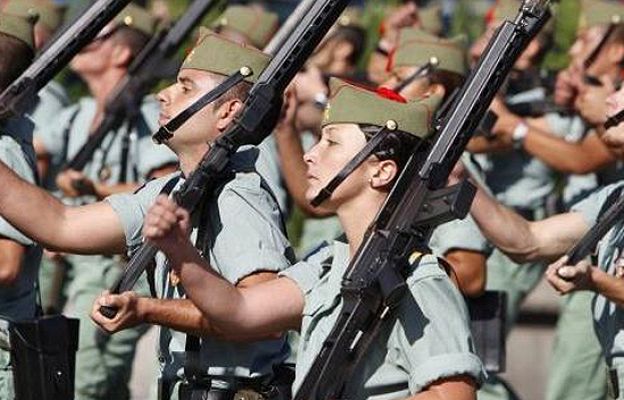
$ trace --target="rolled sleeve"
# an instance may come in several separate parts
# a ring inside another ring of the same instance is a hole
[[[215,267],[224,278],[235,284],[245,277],[259,271],[281,271],[292,265],[292,250],[286,236],[281,230],[281,216],[278,206],[269,194],[260,186],[260,177],[253,173],[237,174],[237,178],[226,185],[219,195],[215,206],[210,208],[210,220],[213,241],[211,251],[215,261]]]
[[[321,276],[323,267],[322,264],[332,256],[332,248],[333,247],[326,243],[321,247],[304,259],[291,267],[279,273],[279,276],[288,278],[295,282],[304,295],[308,295],[318,282]]]
[[[430,245],[434,253],[443,257],[449,252],[453,250],[465,250],[472,251],[489,255],[493,250],[477,226],[473,218],[469,216],[462,220],[455,220],[444,224],[435,229],[431,238]]]
[[[469,318],[463,298],[440,268],[435,257],[426,256],[420,263],[415,272],[408,280],[411,295],[402,302],[399,311],[398,322],[401,328],[397,335],[398,346],[405,359],[405,367],[409,374],[410,393],[418,393],[436,380],[463,375],[472,376],[478,384],[483,380],[485,373],[482,363],[474,353],[474,347],[469,327]]]

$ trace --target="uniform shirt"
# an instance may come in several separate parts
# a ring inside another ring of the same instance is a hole
[[[624,310],[600,294],[595,294],[592,304],[592,311],[594,319],[595,331],[603,349],[608,365],[624,367]],[[622,255],[624,248],[624,221],[620,221],[603,237],[598,246],[598,267],[611,275],[615,275],[615,263]],[[593,226],[599,217],[600,212],[609,195],[615,190],[624,187],[624,181],[606,187],[597,191],[572,207],[572,211],[581,213],[589,226]]]
[[[483,235],[472,217],[469,214],[465,219],[461,220],[458,219],[441,225],[434,230],[429,243],[429,246],[434,254],[443,258],[449,251],[456,250],[467,250],[490,255],[493,249]]]
[[[276,142],[274,136],[270,135],[257,147],[260,151],[258,159],[256,163],[256,168],[259,174],[265,179],[274,195],[284,215],[289,215],[289,202],[287,190],[284,186],[281,170],[281,166]]]
[[[158,104],[153,97],[147,97],[141,107],[141,118],[138,118],[130,133],[130,147],[128,157],[128,165],[126,178],[127,182],[144,182],[145,178],[152,170],[177,161],[175,154],[165,146],[157,146],[152,141],[151,136],[157,129],[157,125],[159,109]],[[53,155],[54,163],[61,164],[72,159],[88,140],[92,122],[96,112],[96,104],[94,98],[82,98],[78,103],[67,108],[59,116],[56,124],[49,134],[42,137],[45,146],[49,153]],[[126,134],[128,124],[124,125],[114,133],[109,133],[100,147],[95,153],[92,161],[88,163],[83,172],[91,180],[114,184],[120,182],[121,157],[123,138]]]
[[[261,185],[261,178],[256,172],[236,173],[236,178],[223,185],[216,198],[212,198],[207,209],[207,219],[210,265],[233,285],[245,277],[259,271],[280,271],[291,265],[293,254],[287,239],[281,231],[280,211],[273,198]],[[212,338],[203,338],[201,346],[202,365],[208,374],[224,378],[233,376],[252,377],[266,375],[272,373],[272,365],[280,363],[289,356],[289,348],[285,339],[264,341],[246,344],[226,342]],[[144,216],[156,197],[172,176],[150,181],[135,194],[114,195],[107,199],[122,221],[129,249],[134,249],[141,244],[141,232]],[[183,376],[184,354],[186,335],[166,328],[161,328],[160,347],[160,358],[163,375],[168,378]],[[156,284],[159,297],[175,299],[186,297],[181,285],[173,286],[170,279],[169,267],[164,256],[160,253],[157,257]],[[254,165],[259,152],[253,148],[248,148],[235,154],[231,165],[234,170],[247,170]],[[193,229],[192,240],[197,237],[197,229]]]
[[[424,256],[407,280],[409,291],[397,309],[396,318],[386,322],[347,385],[346,397],[356,399],[401,399],[420,392],[433,382],[443,378],[461,375],[469,375],[480,381],[484,374],[482,365],[478,357],[474,354],[466,307],[462,296],[450,281],[433,256]],[[341,281],[349,260],[348,244],[337,241],[331,246],[326,247],[281,274],[297,283],[305,298],[305,302],[296,368],[296,376],[293,391],[298,389],[338,316],[342,305],[340,294]],[[325,262],[332,256],[331,264]]]
[[[492,153],[485,155],[480,155],[479,160],[482,162],[487,184],[497,199],[507,206],[535,210],[544,206],[547,196],[555,189],[555,179],[557,175],[553,170],[544,163],[523,150],[512,150],[501,153]],[[543,89],[539,88],[508,97],[507,102],[511,104],[543,99],[544,95]]]
[[[0,217],[0,235],[5,238],[10,239],[26,247],[17,281],[9,286],[0,286],[0,317],[18,320],[28,319],[35,316],[36,301],[35,281],[37,277],[42,251],[34,242],[12,226],[4,219]],[[35,159],[34,150],[32,146],[32,132],[35,125],[22,119],[18,120],[14,119],[0,125],[0,159],[13,171],[23,179],[31,183],[36,184]],[[33,223],[41,223],[41,221],[33,221]]]

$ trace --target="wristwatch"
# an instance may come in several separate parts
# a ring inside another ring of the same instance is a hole
[[[522,149],[524,144],[525,139],[529,131],[529,127],[524,120],[521,120],[514,129],[512,136],[512,141],[514,149]]]

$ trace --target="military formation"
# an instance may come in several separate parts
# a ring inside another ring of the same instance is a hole
[[[202,0],[194,0],[177,18],[170,1],[125,2],[63,68],[12,115],[0,98],[0,400],[75,399],[81,400],[132,399],[129,386],[134,364],[146,369],[158,364],[158,380],[142,383],[155,400],[376,399],[529,399],[503,379],[505,339],[515,326],[523,300],[544,279],[563,298],[544,399],[624,399],[624,213],[617,207],[624,195],[624,87],[624,3],[613,0],[498,0],[333,2],[325,0],[241,2],[205,1],[205,15],[169,63],[150,71],[137,71],[137,60],[161,50],[156,44]],[[77,20],[79,5],[115,3],[111,0],[62,4],[52,0],[0,0],[0,94],[21,78]],[[477,128],[451,137],[455,149],[436,161],[436,150],[455,120]],[[140,73],[154,79],[148,93],[119,94]],[[137,344],[152,325],[158,328],[154,350],[137,358]],[[600,223],[606,226],[586,252],[570,253]],[[502,46],[503,32],[517,32]],[[494,59],[499,70],[483,73]],[[465,98],[466,93],[483,93],[481,98]]]

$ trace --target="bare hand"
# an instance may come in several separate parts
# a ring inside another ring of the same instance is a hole
[[[81,172],[69,169],[59,173],[56,179],[56,183],[59,189],[62,191],[65,196],[74,198],[86,195],[95,195],[96,191],[94,183]]]
[[[582,74],[573,67],[570,67],[559,72],[555,83],[554,96],[554,100],[555,104],[565,107],[571,106],[574,102],[575,97],[578,93],[578,89],[577,85],[579,81],[578,75]]]
[[[513,144],[513,133],[516,128],[522,119],[512,113],[507,107],[501,99],[497,96],[495,97],[490,106],[490,110],[496,114],[497,118],[496,122],[492,128],[492,133],[496,135],[496,139],[510,146]]]
[[[546,278],[551,285],[559,294],[563,295],[580,290],[593,290],[593,283],[591,277],[592,266],[588,261],[584,260],[573,266],[567,265],[568,260],[568,256],[564,256],[554,263],[549,266],[546,272]]]
[[[134,292],[127,292],[117,295],[113,295],[105,291],[94,301],[91,313],[91,319],[101,328],[108,333],[114,333],[129,328],[133,327],[145,322],[144,317],[140,311],[138,305],[139,296]],[[114,318],[110,319],[101,314],[99,310],[101,306],[113,307],[117,309],[117,313]]]
[[[190,244],[189,236],[190,228],[190,217],[188,212],[184,209],[180,207],[172,200],[165,195],[160,195],[149,210],[145,218],[143,229],[143,236],[149,241],[153,243],[164,252],[168,255],[172,254],[182,246]]]

